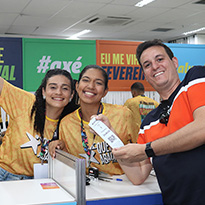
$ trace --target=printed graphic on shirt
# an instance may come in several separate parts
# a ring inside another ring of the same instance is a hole
[[[50,141],[44,138],[44,141],[42,147],[41,152],[38,153],[38,154],[37,156],[38,147],[40,144],[41,146],[41,141],[39,136],[37,134],[34,138],[30,133],[26,132],[27,137],[29,138],[29,142],[27,142],[20,146],[22,148],[20,149],[32,148],[35,155],[43,161],[48,161],[48,142]]]
[[[28,148],[32,147],[34,153],[36,156],[38,147],[41,143],[39,141],[39,137],[37,134],[35,139],[31,134],[30,135],[27,131],[26,134],[30,141],[20,146],[22,148]]]
[[[89,165],[89,163],[102,164],[100,165],[108,164],[112,162],[113,163],[117,163],[117,160],[115,159],[111,149],[109,145],[105,142],[99,142],[97,143],[93,143],[91,147],[90,146],[90,151],[91,153],[90,158],[86,153],[82,154],[78,154],[81,156],[85,158],[86,160],[87,168]],[[100,158],[100,162],[94,157],[98,156],[99,154]]]
[[[155,106],[153,102],[148,102],[140,101],[139,107],[139,111],[141,116],[141,123],[143,121],[145,117],[151,110],[155,109]]]

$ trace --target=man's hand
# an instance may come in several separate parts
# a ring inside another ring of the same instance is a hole
[[[56,155],[55,150],[55,149],[59,149],[64,150],[65,149],[65,145],[64,141],[60,140],[55,140],[49,143],[49,152],[52,158],[54,159]]]
[[[130,143],[122,147],[118,148],[114,148],[112,151],[112,152],[117,160],[121,160],[122,163],[137,162],[143,161],[143,160],[147,159],[147,154],[146,156],[145,149],[146,145],[144,144],[138,144]]]

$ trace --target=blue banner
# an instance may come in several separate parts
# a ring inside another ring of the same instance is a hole
[[[178,64],[178,69],[177,69],[179,74],[180,80],[183,80],[185,75],[190,68],[196,65],[205,65],[205,45],[186,44],[166,44],[173,52],[175,57],[177,57],[179,65]]]
[[[23,80],[22,57],[22,39],[20,38],[7,38],[1,37],[0,40],[0,76],[12,84],[20,88],[23,88]]]

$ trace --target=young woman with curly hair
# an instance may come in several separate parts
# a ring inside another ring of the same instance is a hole
[[[0,77],[0,105],[9,116],[9,124],[2,143],[0,147],[0,181],[7,180],[29,179],[34,177],[33,168],[34,164],[47,161],[48,157],[48,145],[52,138],[56,138],[56,126],[63,117],[77,108],[72,99],[74,92],[73,80],[69,72],[59,69],[54,69],[47,72],[41,84],[35,93],[35,95],[12,85]]]

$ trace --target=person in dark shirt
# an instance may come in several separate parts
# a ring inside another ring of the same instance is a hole
[[[147,41],[139,45],[137,49],[137,58],[143,69],[146,79],[160,95],[161,101],[160,105],[146,116],[141,125],[138,138],[138,144],[131,143],[122,147],[112,151],[115,157],[118,161],[128,177],[134,184],[142,184],[147,178],[152,168],[151,157],[153,165],[162,193],[164,205],[201,205],[205,204],[205,165],[204,161],[205,153],[205,97],[204,93],[205,87],[205,66],[195,66],[190,69],[185,76],[184,81],[180,81],[177,70],[178,66],[178,60],[173,54],[169,47],[164,44],[159,40]],[[106,124],[114,131],[106,117],[101,115],[96,118],[101,120]]]

